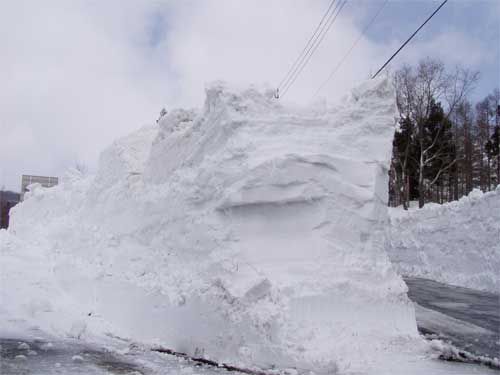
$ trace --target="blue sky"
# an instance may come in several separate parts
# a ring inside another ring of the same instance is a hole
[[[162,106],[168,109],[179,106],[198,107],[203,106],[205,82],[220,79],[242,85],[262,83],[274,88],[295,59],[328,5],[329,0],[153,0],[113,0],[105,1],[89,0],[32,2],[27,0],[4,3],[0,18],[0,131],[4,141],[0,153],[0,185],[18,191],[21,173],[63,176],[66,169],[78,163],[86,164],[92,172],[97,168],[99,152],[115,139],[155,120]],[[481,79],[471,98],[475,100],[488,94],[500,82],[500,0],[449,0],[445,6],[395,60],[391,70],[406,62],[412,64],[427,56],[441,58],[450,68],[458,63],[481,72]],[[369,77],[441,2],[390,0],[384,10],[335,77],[319,94],[327,100],[335,101],[353,85]],[[308,65],[297,80],[286,100],[306,105],[381,3],[377,0],[349,0],[341,15]]]
[[[449,0],[441,10],[425,26],[406,48],[396,58],[395,65],[405,62],[412,64],[414,59],[407,51],[411,50],[415,44],[419,45],[429,41],[437,35],[445,35],[451,32],[461,32],[465,34],[483,49],[488,50],[489,55],[472,67],[481,72],[481,78],[472,96],[476,99],[484,96],[498,86],[500,81],[500,1],[492,0]],[[442,1],[405,1],[390,1],[379,18],[367,34],[373,40],[380,43],[394,40],[402,42],[408,38],[416,29],[437,7]],[[378,5],[378,1],[365,0],[351,4],[350,12],[356,12],[355,8],[359,5],[368,8],[367,14],[374,12]],[[393,54],[388,48],[387,57]],[[456,49],[464,47],[457,44]],[[465,61],[464,66],[468,66]]]

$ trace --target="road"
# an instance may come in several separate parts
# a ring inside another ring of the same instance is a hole
[[[118,375],[213,375],[229,374],[226,370],[216,368],[208,366],[198,366],[194,363],[177,357],[151,351],[145,348],[135,347],[124,342],[117,345],[116,340],[110,340],[111,345],[98,345],[82,343],[81,340],[53,338],[44,335],[40,332],[36,332],[22,338],[6,338],[0,339],[0,375],[59,375],[74,374],[97,375],[111,374]]]
[[[422,278],[404,278],[410,290],[408,294],[411,300],[417,303],[416,310],[417,325],[422,333],[428,335],[435,335],[440,338],[451,342],[457,347],[477,355],[500,358],[500,295],[461,287],[453,286]]]

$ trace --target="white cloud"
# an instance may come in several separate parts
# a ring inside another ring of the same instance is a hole
[[[404,59],[410,61],[417,61],[423,56],[430,56],[440,59],[449,65],[453,65],[460,64],[471,68],[478,69],[486,62],[491,62],[494,56],[485,44],[484,40],[479,39],[456,30],[450,30],[446,33],[437,35],[428,41],[422,42],[416,41],[412,47],[407,49],[404,54]]]
[[[221,78],[241,83],[259,83],[268,82],[273,87],[280,81],[309,38],[313,27],[319,21],[326,6],[327,2],[296,1],[292,2],[276,1],[262,1],[242,2],[214,0],[187,4],[176,9],[168,40],[170,61],[183,84],[183,92],[188,96],[187,101],[193,100],[192,94],[199,102],[204,81]],[[350,17],[339,18],[290,92],[290,98],[297,100],[308,100],[359,33]],[[376,51],[365,40],[359,46],[363,53],[350,63],[349,69],[344,69],[337,91],[343,91],[347,82],[366,77],[366,65]]]
[[[101,150],[115,138],[154,120],[162,106],[201,106],[205,82],[218,79],[243,83],[269,83],[272,87],[281,79],[304,45],[328,4],[324,1],[296,0],[261,0],[249,1],[215,0],[166,2],[160,1],[81,1],[17,2],[4,3],[0,18],[0,135],[4,147],[0,147],[0,183],[17,190],[21,173],[59,175],[78,159],[93,167]],[[354,18],[357,3],[351,1],[328,35],[289,93],[289,100],[307,102],[359,34],[359,14]],[[386,42],[383,46],[363,37],[350,58],[322,93],[333,98],[357,81],[365,79],[379,67],[400,41]],[[458,31],[438,36],[425,43],[415,43],[405,56],[405,61],[428,55],[436,55],[474,65],[480,64],[484,52],[480,43]],[[458,44],[465,46],[462,50],[452,47]]]
[[[1,132],[2,142],[10,146],[0,148],[0,183],[16,189],[21,173],[48,174],[60,174],[62,168],[74,164],[76,159],[93,165],[100,150],[113,140],[117,135],[124,134],[146,122],[151,121],[159,110],[162,102],[168,101],[167,86],[160,81],[165,78],[159,71],[156,61],[148,61],[143,40],[147,38],[148,16],[152,11],[150,6],[122,6],[121,2],[105,6],[89,2],[52,2],[41,4],[21,1],[5,3],[0,16],[1,54],[0,67],[0,94]],[[21,142],[17,136],[21,128],[24,138],[32,142]]]

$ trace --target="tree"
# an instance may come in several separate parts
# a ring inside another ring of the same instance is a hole
[[[455,125],[458,133],[457,139],[460,139],[461,144],[460,153],[460,170],[462,174],[460,179],[462,182],[461,190],[463,195],[465,195],[472,191],[473,187],[473,153],[474,149],[473,144],[473,134],[472,130],[473,122],[473,111],[472,106],[469,101],[464,101],[457,106],[454,118]]]
[[[424,207],[427,190],[440,180],[443,173],[448,172],[456,162],[456,159],[450,160],[451,151],[447,144],[439,141],[446,134],[450,136],[449,120],[450,116],[464,100],[472,89],[478,78],[478,73],[458,66],[451,72],[447,72],[444,65],[441,61],[427,58],[421,61],[415,69],[407,65],[403,66],[395,75],[395,82],[398,108],[402,117],[410,119],[414,127],[411,138],[417,150],[416,162],[418,179],[418,191],[419,207]],[[437,169],[436,163],[440,163],[435,175],[430,176],[427,170],[432,164]],[[405,155],[404,150],[398,150],[398,161],[401,162],[401,155]],[[445,109],[441,104],[445,103]],[[436,117],[440,117],[439,122]],[[429,127],[434,127],[433,131]]]
[[[427,180],[427,187],[431,187],[437,184],[436,196],[438,201],[442,203],[444,194],[443,191],[445,173],[446,173],[454,166],[457,161],[456,151],[454,145],[451,121],[445,117],[441,104],[432,101],[429,116],[424,125],[424,141],[423,143],[428,151],[427,155],[432,155],[424,160],[423,178]]]
[[[480,188],[484,191],[491,189],[491,154],[490,125],[490,104],[488,98],[486,98],[476,104],[476,124],[477,134],[476,138],[477,142],[477,157],[479,165],[479,182]]]
[[[396,190],[399,197],[399,201],[402,202],[404,209],[408,209],[408,204],[410,199],[409,182],[410,175],[412,170],[411,166],[414,159],[414,147],[412,137],[414,130],[414,125],[409,117],[403,117],[399,123],[399,128],[395,133],[393,144],[393,165],[396,176]]]
[[[493,152],[492,156],[496,156],[496,183],[500,185],[500,154],[499,150],[500,124],[500,89],[495,89],[488,97],[490,112],[490,118],[493,123],[493,134],[491,138]]]
[[[490,139],[490,147],[489,145],[490,158],[492,159],[496,157],[497,170],[496,175],[496,184],[500,184],[500,125],[495,125],[495,127]]]

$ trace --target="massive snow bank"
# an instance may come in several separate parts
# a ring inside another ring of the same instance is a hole
[[[391,244],[389,251],[391,259],[397,266],[402,274],[424,277],[456,285],[500,293],[500,186],[495,191],[483,194],[480,190],[475,190],[458,201],[441,205],[429,204],[420,209],[407,211],[397,208],[391,209]]]
[[[174,110],[160,120],[158,128],[149,127],[118,141],[102,154],[96,179],[72,177],[60,186],[47,190],[36,188],[13,212],[10,234],[25,242],[23,251],[44,253],[55,280],[50,289],[65,301],[47,310],[58,311],[68,306],[76,321],[51,319],[51,326],[74,332],[104,331],[146,342],[158,342],[173,349],[224,361],[268,368],[273,366],[309,369],[364,369],[377,358],[398,351],[404,343],[417,335],[414,311],[406,295],[406,287],[385,254],[387,215],[387,174],[396,114],[394,92],[388,79],[370,81],[356,88],[337,108],[302,110],[283,107],[268,93],[254,89],[232,90],[219,83],[209,86],[203,111]],[[4,241],[4,251],[12,252],[12,245]]]

